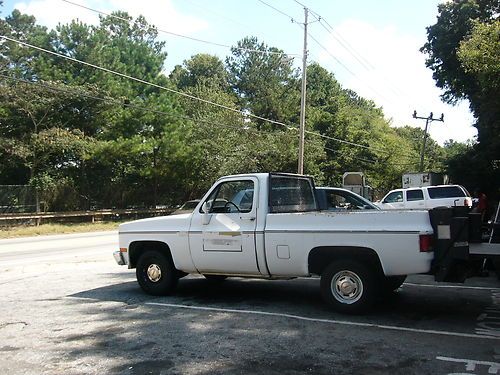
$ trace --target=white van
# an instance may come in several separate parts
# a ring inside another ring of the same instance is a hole
[[[472,206],[472,198],[465,188],[459,185],[439,185],[437,186],[430,186],[417,188],[401,189],[391,190],[381,201],[374,203],[382,209],[429,209],[437,207]]]

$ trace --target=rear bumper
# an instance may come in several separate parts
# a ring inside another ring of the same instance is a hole
[[[114,251],[113,254],[114,258],[118,265],[125,265],[127,264],[124,257],[122,252],[120,251]]]

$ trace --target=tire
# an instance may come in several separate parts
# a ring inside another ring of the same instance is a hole
[[[158,296],[171,294],[174,290],[178,281],[178,273],[174,266],[170,257],[163,252],[155,250],[151,250],[143,253],[139,258],[136,269],[136,274],[137,280],[141,288],[148,294]]]
[[[340,260],[330,264],[321,275],[321,291],[323,299],[336,311],[347,314],[358,314],[369,310],[372,306],[379,292],[379,280],[373,266],[371,266],[352,260]]]
[[[385,291],[390,292],[397,290],[403,284],[406,279],[407,275],[403,275],[401,276],[393,276],[385,277],[384,280],[384,287]]]
[[[203,275],[207,281],[214,283],[222,283],[225,279],[226,281],[227,276],[223,275],[205,275],[205,274]]]

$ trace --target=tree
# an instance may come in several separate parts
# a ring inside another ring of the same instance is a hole
[[[231,86],[239,99],[240,107],[257,116],[276,121],[292,124],[298,124],[300,96],[298,76],[298,71],[294,69],[292,60],[277,48],[268,46],[258,41],[256,37],[247,37],[237,43],[237,46],[232,48],[232,55],[226,58],[226,64],[229,75]],[[276,128],[276,125],[257,120],[257,127]]]
[[[494,20],[500,11],[500,3],[496,0],[458,0],[449,2],[444,2],[438,5],[438,15],[436,24],[427,27],[427,41],[420,50],[427,54],[426,66],[432,70],[437,86],[444,90],[443,99],[448,102],[452,103],[461,98],[471,98],[480,88],[474,77],[468,74],[459,60],[457,54],[460,44],[471,32],[476,22],[486,23]]]
[[[170,78],[180,90],[184,90],[191,87],[202,86],[217,88],[224,92],[229,92],[229,88],[228,73],[225,68],[224,64],[218,57],[207,54],[198,54],[193,56],[188,60],[184,61],[183,66],[179,65],[176,66],[170,75]]]
[[[478,150],[488,153],[491,160],[500,157],[500,42],[500,20],[496,19],[488,23],[474,22],[472,30],[469,36],[460,42],[457,56],[466,74],[473,77],[481,91],[470,95],[473,108],[478,120],[476,126],[478,130],[478,139],[480,143]]]
[[[428,55],[426,65],[432,70],[437,86],[444,90],[442,97],[446,102],[453,103],[461,99],[468,99],[473,113],[476,119],[475,126],[478,130],[478,143],[473,148],[473,152],[477,153],[476,159],[484,162],[480,170],[484,176],[480,179],[495,181],[497,187],[500,182],[500,169],[497,162],[500,158],[500,77],[498,66],[500,55],[498,36],[500,4],[497,0],[458,0],[443,3],[438,6],[438,18],[435,24],[427,28],[427,43],[420,49]]]

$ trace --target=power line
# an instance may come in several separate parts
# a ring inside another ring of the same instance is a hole
[[[321,15],[305,5],[299,1],[293,0],[296,3],[305,8],[307,7],[311,13],[325,30],[331,34],[334,38],[336,40],[341,44],[343,48],[347,50],[361,65],[367,69],[374,69],[373,65],[372,65],[357,52],[341,35],[336,32],[333,28]]]
[[[339,59],[334,55],[325,47],[311,34],[307,33],[308,36],[333,59],[349,73],[368,88],[374,93],[379,96],[383,99],[389,102],[393,102],[390,100],[382,94],[362,80],[350,69]],[[292,22],[298,23],[293,17],[262,0],[257,0],[260,2],[292,20]],[[322,17],[317,13],[312,11],[306,6],[302,3],[298,1],[293,0],[298,4],[312,12],[316,16],[316,20],[321,23]]]
[[[356,59],[356,61],[368,71],[375,70],[374,66],[361,56],[345,39],[341,38],[339,34],[333,29],[329,30],[322,21],[324,21],[320,19],[319,23],[326,31],[330,33],[335,40],[352,56]]]
[[[283,52],[267,51],[258,50],[232,46],[220,43],[205,40],[184,35],[165,30],[158,28],[156,28],[158,32],[164,33],[170,35],[187,39],[194,41],[212,45],[220,47],[239,50],[253,53],[274,55],[285,56],[293,58],[299,57],[299,54],[288,54]],[[130,25],[132,21],[125,18],[112,13],[108,13],[95,9],[73,2],[69,0],[60,0],[67,3],[90,11],[126,22]]]
[[[201,119],[194,118],[178,114],[173,114],[168,112],[157,110],[142,106],[129,103],[125,104],[124,100],[120,100],[112,97],[101,97],[85,93],[77,90],[78,88],[69,86],[65,84],[62,85],[71,89],[65,89],[53,86],[40,82],[35,82],[2,74],[0,74],[0,78],[6,79],[25,84],[41,87],[48,90],[58,92],[75,95],[82,97],[110,103],[116,105],[139,110],[150,113],[159,114],[164,115],[168,117],[189,120],[195,122],[200,122],[216,126],[221,126],[233,130],[238,130],[235,126],[221,123],[216,123]],[[354,156],[350,156],[350,157],[358,160],[373,163],[377,162],[373,160],[364,159]],[[336,153],[340,153],[340,151],[326,147],[322,147],[326,150]],[[262,135],[266,135],[263,132]]]
[[[221,123],[216,123],[202,119],[192,117],[179,114],[175,114],[163,111],[152,109],[149,107],[128,103],[125,102],[126,98],[122,100],[111,97],[100,97],[81,92],[76,92],[76,87],[74,87],[64,84],[65,87],[69,87],[72,89],[65,89],[48,85],[40,82],[33,82],[28,80],[0,74],[0,78],[8,79],[10,80],[41,87],[53,91],[76,95],[79,96],[92,99],[110,103],[129,108],[136,109],[146,112],[164,115],[168,117],[189,120],[195,122],[202,122],[210,125],[219,126],[219,125],[228,128],[235,129],[235,126]]]
[[[287,128],[289,130],[299,130],[297,127],[288,125],[281,122],[272,120],[246,112],[247,111],[232,108],[224,105],[207,100],[182,92],[162,86],[134,77],[121,73],[93,64],[80,60],[52,51],[7,37],[0,34],[0,38],[31,48],[53,55],[100,70],[112,74],[138,82],[147,85],[192,99],[237,113],[246,118],[253,118]],[[306,130],[306,133],[353,146],[372,150],[385,153],[390,153],[387,151],[360,144],[332,137],[319,133]]]
[[[125,78],[160,89],[170,92],[195,100],[234,112],[238,113],[245,117],[249,117],[275,124],[288,127],[286,124],[249,113],[217,103],[182,92],[159,85],[148,81],[111,70],[107,68],[90,63],[52,51],[7,37],[0,34],[0,37],[6,40],[47,53],[78,63],[112,74]]]
[[[376,69],[374,65],[372,64],[359,52],[337,31],[328,23],[326,19],[316,12],[315,12],[309,8],[310,12],[314,15],[320,24],[349,54],[364,68],[370,73]],[[406,93],[402,91],[391,82],[386,76],[381,73],[375,73],[380,76],[390,88],[393,93],[398,96],[405,96],[406,98],[410,98]],[[305,6],[304,4],[296,0],[292,0],[301,6]]]
[[[361,158],[355,156],[349,155],[349,157],[354,159],[357,160],[373,164],[376,164],[377,162],[376,160],[372,160]],[[324,149],[334,153],[340,153],[340,151],[339,150],[335,150],[327,147],[324,147]]]
[[[240,130],[235,126],[218,122],[216,123],[202,119],[192,117],[179,114],[175,114],[139,105],[129,103],[125,103],[126,98],[122,99],[118,99],[111,97],[101,97],[85,93],[77,90],[77,88],[64,84],[64,86],[71,89],[65,89],[53,86],[40,82],[35,82],[2,74],[0,74],[0,78],[2,78],[35,86],[42,87],[51,91],[60,92],[79,96],[113,104],[124,107],[140,110],[144,112],[153,113],[167,116],[168,117],[189,120],[195,122],[200,122],[215,126],[219,126],[233,130]],[[351,158],[362,161],[374,164],[379,163],[379,160],[370,160],[350,155]],[[346,143],[350,145],[357,145],[354,143],[342,140],[337,138],[325,136],[329,139],[339,142]],[[336,153],[340,153],[340,150],[336,150],[323,145],[323,149]],[[408,163],[386,163],[390,165],[415,165]],[[317,135],[317,133],[306,131],[308,134]],[[370,149],[369,145],[363,147]],[[294,127],[293,130],[297,130]],[[262,135],[266,135],[263,132]]]
[[[389,102],[393,102],[387,98],[387,97],[359,78],[358,75],[351,70],[334,55],[324,46],[313,36],[309,33],[308,32],[309,37],[319,46],[332,58],[356,79],[363,84],[375,94],[379,96],[383,99]]]
[[[263,4],[281,14],[285,16],[291,20],[291,21],[295,23],[296,22],[294,18],[288,14],[284,12],[270,4],[262,0],[256,0]]]

